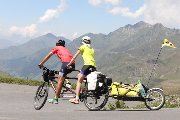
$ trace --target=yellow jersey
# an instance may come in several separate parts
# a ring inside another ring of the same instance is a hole
[[[94,49],[89,45],[83,45],[79,47],[79,49],[83,58],[84,62],[84,65],[91,65],[95,67],[96,67],[96,62],[94,56]]]

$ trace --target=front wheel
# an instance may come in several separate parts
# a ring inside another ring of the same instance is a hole
[[[46,102],[48,95],[48,84],[49,83],[45,82],[43,84],[39,86],[36,92],[36,94],[34,98],[34,107],[36,110],[40,110],[44,105]]]
[[[159,89],[151,89],[147,91],[147,93],[145,103],[146,107],[151,110],[158,110],[162,108],[164,106],[165,102],[165,96],[163,92],[163,90]]]
[[[108,100],[109,94],[109,92],[108,92],[104,94],[94,94],[94,92],[88,91],[84,98],[84,103],[87,108],[91,111],[97,111],[103,108],[106,104]]]

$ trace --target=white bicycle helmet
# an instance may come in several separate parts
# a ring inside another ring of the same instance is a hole
[[[91,44],[91,38],[88,36],[84,36],[82,39],[82,43],[85,44]]]

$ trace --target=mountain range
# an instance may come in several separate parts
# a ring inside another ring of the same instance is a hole
[[[11,41],[6,39],[0,39],[0,44],[1,42],[0,47],[0,49],[4,49],[8,47],[13,46],[15,44]]]
[[[169,81],[176,84],[179,80],[180,76],[180,61],[179,63],[180,55],[179,49],[180,45],[180,30],[178,29],[168,28],[159,23],[152,25],[141,21],[133,25],[128,24],[108,34],[98,34],[88,33],[73,40],[73,41],[63,38],[66,42],[66,46],[74,55],[80,44],[81,38],[86,35],[90,36],[92,40],[92,45],[95,50],[95,56],[97,63],[97,70],[100,71],[108,76],[113,78],[113,81],[121,81],[129,83],[133,83],[140,79],[147,84],[149,80],[151,86],[158,85],[167,85],[166,82]],[[37,65],[50,50],[55,46],[55,42],[61,38],[49,33],[31,40],[21,45],[9,47],[5,49],[0,49],[0,69],[13,75],[30,79],[39,79],[41,75],[41,71],[38,69]],[[177,48],[175,49],[167,47],[163,47],[163,48],[157,62],[157,65],[154,66],[156,60],[160,49],[163,42],[164,38],[170,39],[176,46]],[[60,66],[60,60],[54,55],[46,64],[47,67],[53,68],[58,70]],[[83,64],[82,58],[78,57],[76,64],[76,68],[80,69]],[[150,80],[149,79],[153,68],[155,69]]]

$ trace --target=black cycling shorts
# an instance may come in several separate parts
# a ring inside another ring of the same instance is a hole
[[[67,64],[68,66],[69,62],[63,62],[61,66],[61,68],[59,74],[61,76],[66,77],[67,74],[71,73],[74,68],[75,70],[75,64],[71,64],[70,67],[71,65],[71,69],[67,69]]]
[[[96,69],[94,66],[90,65],[84,65],[80,71],[80,73],[86,76],[92,72],[97,70]]]

